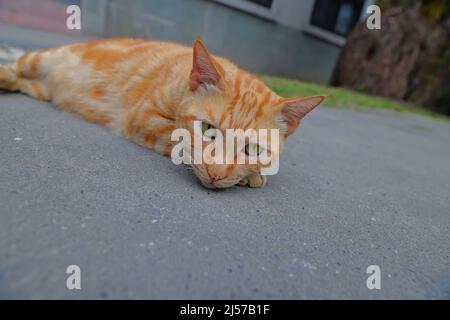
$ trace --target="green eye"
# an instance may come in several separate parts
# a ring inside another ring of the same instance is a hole
[[[202,133],[206,136],[210,138],[215,138],[215,130],[216,128],[210,124],[205,122],[202,122]],[[211,131],[208,131],[209,130]]]
[[[254,156],[259,156],[262,152],[264,149],[257,144],[251,143],[250,143],[245,146],[245,152],[247,155]]]

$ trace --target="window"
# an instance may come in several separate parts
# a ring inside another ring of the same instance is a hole
[[[263,6],[267,8],[271,8],[273,0],[245,0],[262,6]]]
[[[365,0],[337,0],[333,1],[325,0],[316,0],[313,11],[311,21],[311,25],[315,26],[336,34],[343,36],[348,36],[351,31],[358,21],[361,15]]]
[[[258,16],[271,21],[275,21],[275,15],[274,17],[275,7],[275,0],[212,0],[215,2],[221,3],[227,6]]]

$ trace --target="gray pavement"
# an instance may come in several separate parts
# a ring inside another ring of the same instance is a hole
[[[0,298],[61,298],[74,299],[85,298],[106,299],[125,298],[242,299],[367,298],[371,299],[402,298],[450,298],[450,123],[412,115],[370,111],[358,112],[327,108],[315,110],[289,141],[277,176],[269,177],[268,185],[262,189],[235,188],[221,191],[202,189],[189,167],[172,165],[171,161],[115,135],[108,130],[59,111],[50,104],[16,94],[2,94],[0,100]],[[81,266],[81,290],[66,289],[66,267],[73,264]],[[368,290],[366,269],[370,264],[381,267],[381,290]]]

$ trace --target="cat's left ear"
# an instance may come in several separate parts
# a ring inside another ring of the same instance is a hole
[[[222,69],[215,61],[199,38],[197,38],[194,45],[193,52],[193,65],[190,76],[190,80],[189,84],[192,91],[196,90],[200,87],[214,86],[218,84],[222,77],[221,75]]]
[[[327,96],[320,95],[318,96],[314,96],[301,98],[287,99],[283,100],[282,104],[281,115],[281,121],[282,121],[286,136],[292,135],[297,128],[301,120],[324,100]]]

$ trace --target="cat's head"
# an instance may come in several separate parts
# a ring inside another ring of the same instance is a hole
[[[209,145],[211,151],[211,144],[215,144],[214,129],[219,130],[226,141],[225,129],[268,129],[277,129],[279,133],[278,142],[270,141],[270,136],[264,150],[269,157],[277,158],[282,151],[287,137],[294,133],[303,118],[324,100],[325,96],[318,96],[298,98],[281,98],[255,77],[234,67],[231,63],[223,59],[212,57],[200,40],[195,40],[193,65],[189,81],[190,96],[183,103],[181,119],[181,126],[187,129],[194,135],[194,123],[200,124],[202,132],[208,136],[210,141],[203,142],[200,150],[196,150],[203,152]],[[204,186],[211,188],[226,188],[237,184],[247,177],[259,172],[268,165],[259,163],[254,164],[220,163],[206,164],[204,160],[201,164],[192,164],[195,173]],[[240,152],[245,155],[250,153],[254,155],[262,151],[263,147],[253,144],[247,144],[240,150],[226,150],[229,156],[230,151],[235,156]]]

